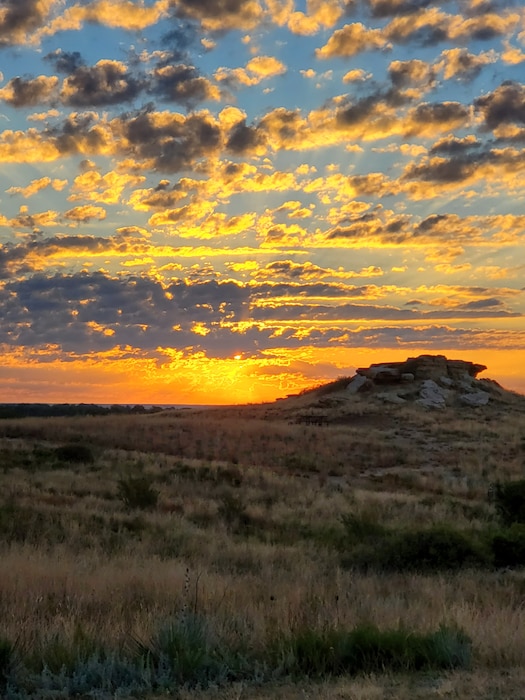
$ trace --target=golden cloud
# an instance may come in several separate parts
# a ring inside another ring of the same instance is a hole
[[[5,191],[9,194],[19,194],[26,198],[28,198],[36,194],[43,189],[51,186],[56,191],[61,191],[67,184],[68,180],[52,179],[46,176],[32,181],[27,187],[20,187],[14,186]]]
[[[120,202],[123,190],[128,187],[135,187],[145,181],[145,177],[141,175],[137,175],[122,173],[111,171],[102,175],[97,170],[88,170],[75,178],[71,190],[71,194],[68,199],[72,201],[86,200],[108,204],[115,204]]]
[[[388,40],[379,29],[369,29],[359,22],[346,25],[341,29],[335,31],[324,46],[316,50],[316,57],[322,59],[327,59],[335,57],[350,57],[367,50],[378,49],[385,49],[388,45]]]

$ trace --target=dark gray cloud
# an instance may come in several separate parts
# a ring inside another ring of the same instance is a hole
[[[43,58],[54,65],[56,72],[67,74],[59,94],[57,77],[18,77],[11,79],[1,92],[1,97],[14,107],[24,107],[42,105],[52,102],[60,102],[66,106],[77,108],[98,108],[132,101],[144,93],[160,100],[184,105],[188,109],[192,109],[200,102],[217,96],[218,92],[206,77],[201,76],[197,68],[190,64],[172,62],[172,54],[163,53],[149,74],[144,73],[134,65],[132,70],[120,61],[102,60],[91,66],[86,65],[79,52],[64,52],[59,49]]]
[[[368,212],[359,216],[347,217],[342,218],[338,224],[330,229],[327,233],[327,240],[368,238],[381,235],[386,232],[385,224],[377,214],[372,212]]]
[[[387,346],[402,334],[404,342],[428,342],[440,347],[450,341],[453,335],[470,337],[472,343],[476,343],[476,332],[431,327],[432,319],[458,318],[507,317],[520,315],[510,313],[496,297],[476,300],[457,307],[428,310],[378,306],[373,304],[315,304],[308,301],[311,297],[329,295],[334,299],[342,295],[344,285],[322,284],[243,285],[233,282],[175,280],[167,286],[143,276],[112,277],[102,272],[83,272],[75,274],[34,274],[32,278],[6,281],[0,288],[0,333],[4,343],[37,348],[56,344],[62,352],[86,353],[129,346],[152,354],[160,347],[176,348],[193,352],[201,350],[214,357],[226,357],[242,348],[245,353],[256,354],[263,348],[301,347],[305,341],[305,334],[297,335],[295,326],[281,327],[280,322],[301,320],[329,322],[324,328],[308,330],[308,343],[321,346],[341,337],[340,321],[346,319],[385,321],[385,328],[348,333],[348,345]],[[388,319],[428,322],[428,327],[402,329],[388,326]],[[248,328],[241,336],[227,327],[228,323],[265,321],[265,326]],[[294,298],[278,307],[259,305],[260,301],[289,294]],[[77,236],[62,239],[64,247],[78,245]],[[368,287],[353,287],[355,296],[366,296]],[[195,324],[206,331],[205,335],[195,331]],[[273,332],[278,325],[279,335]]]
[[[227,138],[226,147],[228,151],[238,155],[242,154],[247,155],[254,152],[260,147],[265,145],[266,141],[266,134],[256,127],[251,126],[247,126],[244,119],[235,125],[230,131]]]
[[[256,24],[261,19],[261,8],[257,0],[178,0],[174,5],[175,16],[179,18],[193,19],[212,27],[216,33],[221,33],[233,29],[247,28]]]
[[[457,219],[453,215],[443,214],[431,214],[414,227],[414,236],[431,234],[438,229],[440,236],[443,229],[443,225],[447,224],[450,226],[457,223]]]
[[[195,345],[202,338],[191,331],[195,323],[212,326],[223,320],[241,320],[246,317],[249,290],[233,282],[206,281],[190,284],[178,279],[166,287],[153,280],[141,277],[113,278],[101,272],[69,274],[56,274],[51,276],[37,273],[28,279],[9,281],[0,290],[0,334],[9,342],[32,346],[58,342],[64,349],[84,351],[129,344],[144,348],[154,348],[161,344],[181,345],[180,331],[184,334],[182,340],[187,345]],[[110,330],[107,334],[97,331],[96,327]]]
[[[56,89],[58,81],[56,78],[43,76],[36,78],[26,78],[18,77],[12,78],[0,92],[0,98],[12,106],[18,108],[35,107],[39,105],[54,101],[57,97]]]
[[[475,108],[480,111],[483,117],[487,128],[492,130],[505,123],[512,123],[525,124],[525,86],[521,83],[510,81],[506,81],[493,91],[476,99],[474,103]]]
[[[373,17],[378,18],[394,17],[402,15],[412,14],[429,6],[433,0],[368,0],[367,4]]]
[[[17,44],[26,34],[39,28],[44,22],[47,15],[46,5],[39,0],[2,0],[2,13],[0,13],[0,46],[13,45]]]
[[[488,309],[498,309],[504,306],[503,302],[499,299],[492,297],[493,298],[481,299],[465,303],[461,305],[461,308],[465,310]]]
[[[152,159],[156,169],[161,172],[176,172],[187,169],[193,169],[197,161],[201,161],[219,151],[221,139],[220,129],[210,116],[203,114],[192,114],[182,121],[173,114],[173,119],[160,121],[156,119],[152,106],[134,113],[119,116],[122,130],[130,144],[131,151],[130,155],[142,159]]]
[[[96,154],[108,147],[107,135],[98,123],[96,114],[92,112],[75,112],[66,117],[59,125],[46,127],[42,134],[42,139],[50,141],[62,155],[70,155],[82,153]]]
[[[133,100],[140,94],[144,87],[144,81],[131,75],[127,70],[123,70],[123,64],[116,61],[103,60],[93,66],[80,65],[65,79],[62,87],[61,98],[62,102],[68,106],[84,108],[107,106]]]
[[[252,298],[295,297],[325,297],[329,298],[348,297],[361,298],[369,295],[372,288],[367,285],[357,286],[344,284],[319,282],[315,283],[262,283],[252,288]]]
[[[388,89],[380,89],[370,94],[355,100],[350,96],[337,108],[336,118],[337,122],[340,127],[351,127],[367,121],[374,112],[378,106],[399,107],[410,102],[412,98],[409,98],[395,86]]]
[[[413,85],[428,86],[432,86],[435,82],[436,76],[436,72],[434,68],[425,62],[417,59],[412,59],[405,61],[395,61],[391,63],[388,69],[388,76],[395,87],[399,89],[408,87]]]
[[[482,144],[476,139],[472,137],[468,137],[460,138],[452,136],[446,136],[433,144],[429,150],[429,154],[457,155],[461,155],[467,152],[481,148]]]
[[[131,247],[133,240],[131,236],[128,244],[126,240],[126,236],[122,236],[118,239],[109,239],[85,235],[72,235],[61,234],[47,238],[43,238],[39,236],[31,236],[21,243],[6,243],[0,245],[0,279],[8,279],[15,275],[23,274],[35,270],[39,266],[39,261],[56,253],[77,251],[80,256],[83,252],[94,254],[112,250],[118,245]]]
[[[173,17],[172,22],[174,26],[162,37],[162,44],[167,47],[167,51],[162,61],[162,65],[168,65],[172,63],[187,62],[190,49],[194,48],[197,44],[199,39],[199,34],[195,22]]]
[[[479,318],[504,318],[521,317],[522,314],[508,311],[497,306],[491,305],[487,308],[467,308],[463,306],[427,311],[419,309],[409,309],[390,306],[378,306],[370,304],[342,304],[334,305],[289,303],[278,307],[270,306],[256,307],[252,312],[252,317],[257,321],[279,320],[283,321],[294,320],[340,321],[347,320],[383,320],[387,322],[397,320],[408,320],[431,321],[436,319]]]
[[[201,76],[196,68],[191,65],[177,64],[156,67],[149,78],[147,90],[148,94],[152,95],[163,101],[181,104],[190,109],[200,102],[204,101],[212,96],[212,90],[209,80]]]
[[[405,180],[413,180],[430,181],[444,183],[461,182],[474,174],[483,156],[478,160],[468,157],[458,157],[447,159],[434,159],[418,164],[412,164],[407,167],[402,177]]]
[[[79,51],[69,52],[59,49],[55,50],[55,51],[44,56],[44,60],[50,61],[57,72],[68,74],[74,73],[76,71],[86,64]]]
[[[418,164],[411,164],[405,170],[402,176],[402,180],[412,180],[431,181],[441,183],[449,183],[460,182],[474,176],[481,166],[489,164],[501,171],[514,172],[524,171],[525,165],[524,152],[513,149],[493,149],[489,148],[471,153],[460,154],[447,158],[436,157]]]
[[[448,37],[447,29],[430,21],[426,24],[415,25],[413,29],[407,31],[406,27],[390,27],[387,35],[390,40],[397,44],[413,44],[425,47],[428,46],[433,46],[447,41]]]
[[[469,114],[469,107],[458,102],[439,102],[437,103],[424,103],[415,108],[411,113],[411,120],[416,124],[444,124],[455,121],[467,121]]]

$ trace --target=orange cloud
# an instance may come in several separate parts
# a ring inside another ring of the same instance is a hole
[[[365,51],[375,49],[382,49],[388,47],[388,40],[379,29],[369,29],[359,22],[346,25],[341,29],[335,31],[324,46],[316,50],[316,57],[322,59],[327,59],[335,57],[351,57]]]
[[[66,180],[52,179],[48,177],[42,177],[31,182],[28,186],[24,187],[13,186],[5,191],[9,194],[19,194],[26,198],[28,198],[36,194],[44,188],[51,187],[56,191],[61,191],[67,185],[68,181]]]

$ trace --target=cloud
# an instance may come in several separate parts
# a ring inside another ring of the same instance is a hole
[[[104,208],[90,205],[83,205],[67,210],[64,214],[65,219],[79,223],[85,223],[91,220],[104,220],[106,217],[106,211]]]
[[[38,232],[43,227],[53,227],[57,225],[60,217],[59,212],[52,210],[48,210],[43,212],[33,213],[29,213],[27,206],[21,206],[19,215],[8,221],[10,227],[15,229],[24,228],[32,229],[33,231]]]
[[[426,103],[421,104],[414,108],[408,113],[404,128],[405,136],[424,135],[431,136],[442,131],[449,131],[467,126],[470,120],[470,108],[459,102],[451,102]]]
[[[221,142],[221,130],[216,120],[207,112],[193,113],[185,117],[179,114],[170,112],[154,112],[149,108],[137,112],[121,115],[114,121],[114,128],[125,140],[125,144],[120,145],[121,150],[129,151],[137,158],[147,161],[150,167],[162,172],[176,172],[187,169],[193,169],[197,162],[212,158],[219,153]]]
[[[455,155],[464,153],[470,150],[474,150],[481,147],[482,145],[473,134],[460,138],[452,136],[447,136],[434,143],[429,150],[430,155],[435,153],[442,154]]]
[[[171,345],[175,347],[198,345],[203,338],[193,330],[196,324],[209,326],[224,321],[241,320],[248,297],[247,290],[233,282],[218,282],[214,281],[191,283],[179,280],[164,286],[155,281],[140,277],[114,278],[100,272],[82,272],[70,275],[58,273],[52,276],[36,273],[29,279],[8,282],[0,290],[0,328],[4,342],[29,346],[55,344],[59,336],[62,349],[83,352],[129,344],[135,347],[153,349],[161,345]]]
[[[65,9],[61,14],[57,13],[51,20],[45,23],[39,22],[39,30],[34,37],[34,41],[39,41],[43,38],[65,31],[79,31],[86,23],[103,25],[114,28],[119,28],[129,31],[141,31],[154,24],[169,13],[169,0],[158,0],[149,7],[129,0],[93,0],[95,1],[82,3],[75,3]],[[63,5],[56,0],[52,0],[59,8]]]
[[[142,175],[136,175],[111,171],[102,175],[96,170],[86,170],[75,178],[71,190],[71,195],[67,198],[71,201],[85,200],[108,204],[115,204],[120,202],[124,189],[128,187],[135,187],[143,182],[146,178]]]
[[[112,105],[133,100],[141,91],[143,87],[141,81],[136,79],[129,74],[127,66],[119,61],[102,59],[93,66],[80,65],[64,80],[60,95],[61,100],[64,105],[75,107],[96,107]]]
[[[494,50],[481,53],[477,55],[469,53],[465,48],[455,48],[442,51],[442,62],[443,70],[445,80],[456,78],[463,81],[468,81],[472,80],[478,76],[484,66],[495,63],[497,59],[497,55]]]
[[[216,80],[232,88],[237,89],[241,86],[252,86],[260,84],[264,80],[286,73],[286,66],[280,61],[274,57],[270,56],[257,56],[248,61],[245,68],[235,68],[231,69],[223,67],[218,68],[214,76]]]
[[[27,187],[23,187],[13,186],[6,190],[7,193],[12,195],[19,194],[26,198],[28,198],[36,194],[44,188],[51,187],[56,191],[61,191],[68,184],[68,180],[52,179],[46,176],[32,181]]]
[[[417,59],[413,59],[406,61],[392,61],[389,66],[388,73],[390,79],[396,88],[404,88],[412,86],[423,86],[429,88],[435,84],[436,76],[436,72],[435,68],[424,61]]]
[[[466,18],[461,15],[452,15],[442,12],[436,7],[425,7],[413,13],[397,16],[388,23],[383,30],[384,37],[393,43],[400,44],[414,43],[426,46],[433,46],[446,41],[457,43],[471,41],[485,41],[511,34],[519,24],[521,20],[519,13],[508,10],[500,14],[488,12],[471,17]]]
[[[493,91],[476,99],[473,104],[481,113],[487,128],[492,130],[496,129],[503,124],[514,123],[525,124],[525,85],[512,81],[505,81]]]
[[[58,96],[57,88],[59,80],[56,76],[47,76],[41,75],[36,78],[27,80],[19,77],[13,78],[0,91],[0,99],[14,107],[19,108],[34,107],[41,103],[46,103],[54,101]]]
[[[158,67],[154,69],[147,89],[148,93],[166,102],[173,102],[185,105],[189,109],[206,100],[220,100],[220,92],[209,80],[199,75],[198,71],[194,66],[181,64]]]
[[[43,25],[53,8],[59,6],[59,0],[4,0],[0,9],[0,45],[14,45],[29,42],[34,31]]]
[[[286,71],[286,66],[279,60],[272,56],[258,56],[251,59],[246,65],[246,69],[262,78],[266,78],[284,74]]]
[[[43,57],[44,59],[52,63],[56,71],[61,73],[70,74],[76,72],[81,67],[86,64],[79,51],[70,52],[64,51],[61,49],[57,49]]]
[[[378,18],[390,17],[400,15],[410,15],[415,13],[431,4],[431,0],[368,0],[372,16]]]
[[[382,269],[376,266],[371,266],[358,271],[346,270],[342,267],[338,269],[324,268],[311,262],[297,263],[290,260],[281,260],[269,263],[263,267],[259,267],[257,263],[255,268],[249,269],[251,275],[256,279],[274,279],[277,277],[282,277],[290,279],[299,279],[308,281],[329,278],[347,279],[377,277],[384,274]],[[243,270],[243,263],[230,265],[233,270],[238,271]]]
[[[351,57],[365,51],[376,49],[385,49],[388,45],[388,41],[379,29],[369,29],[359,22],[346,25],[341,29],[335,31],[324,46],[316,50],[315,54],[317,58],[323,59],[327,59],[335,57]]]
[[[263,10],[258,0],[172,0],[172,5],[177,15],[197,20],[205,31],[216,32],[220,33],[236,29],[245,31],[257,26],[263,17]]]

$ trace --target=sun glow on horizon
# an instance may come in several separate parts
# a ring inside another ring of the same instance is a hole
[[[505,388],[525,394],[525,378],[521,372],[522,351],[493,351],[489,352],[442,349],[436,352],[428,348],[415,348],[409,353],[402,349],[376,348],[372,350],[341,348],[326,350],[306,346],[292,353],[285,347],[276,349],[268,356],[245,358],[241,363],[236,356],[222,360],[207,358],[203,355],[186,357],[178,353],[160,363],[158,359],[137,357],[116,361],[109,356],[94,357],[89,361],[73,358],[66,366],[61,360],[49,358],[45,363],[29,362],[21,358],[0,370],[0,381],[8,384],[10,402],[23,403],[182,404],[237,404],[270,402],[344,376],[353,376],[357,368],[380,362],[395,362],[422,354],[442,354],[451,359],[461,359],[487,365],[488,369],[478,376],[496,380]],[[55,390],[48,390],[50,382]]]

